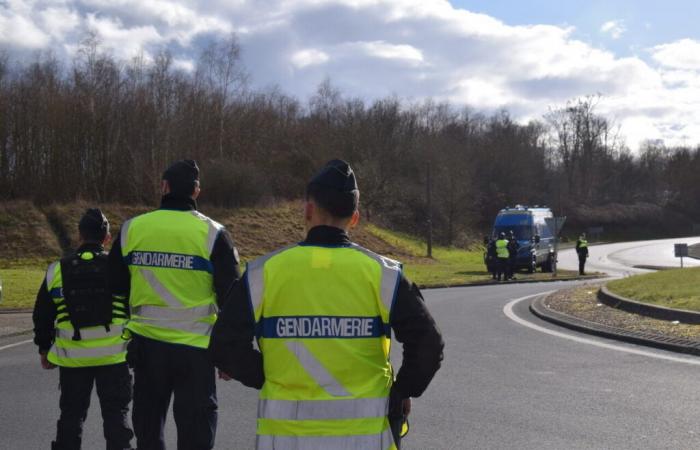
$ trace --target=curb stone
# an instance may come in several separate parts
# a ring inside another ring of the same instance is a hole
[[[529,309],[536,316],[546,321],[577,331],[601,337],[614,339],[630,343],[658,348],[675,352],[700,356],[700,341],[669,337],[656,334],[630,331],[589,321],[556,311],[546,306],[545,301],[549,295],[543,295],[535,298],[531,303]]]
[[[621,296],[612,292],[604,285],[598,292],[598,300],[605,305],[631,313],[666,321],[677,321],[682,323],[695,325],[700,324],[700,313],[688,310],[674,309],[656,305],[641,302]]]
[[[28,313],[32,313],[33,311],[32,309],[28,308],[9,308],[7,309],[0,309],[0,314],[11,314]]]

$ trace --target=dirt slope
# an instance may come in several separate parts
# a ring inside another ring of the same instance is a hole
[[[61,254],[61,249],[66,250],[76,247],[79,239],[77,225],[79,219],[85,209],[96,205],[85,202],[49,206],[40,210],[27,202],[15,202],[11,203],[0,203],[0,256],[10,258],[17,258],[24,254],[55,257]],[[232,237],[243,259],[248,260],[289,244],[303,240],[305,234],[302,217],[302,202],[285,202],[274,206],[259,208],[227,209],[202,207],[202,212],[225,225]],[[410,253],[392,245],[372,234],[362,224],[353,231],[351,236],[354,241],[378,253],[404,261],[410,260],[414,258]],[[99,205],[110,221],[112,234],[116,235],[121,225],[125,220],[153,209],[148,206],[132,206],[113,204]],[[35,246],[37,240],[50,242],[51,246]],[[32,228],[27,226],[31,223],[40,224]],[[8,210],[19,212],[11,215]]]

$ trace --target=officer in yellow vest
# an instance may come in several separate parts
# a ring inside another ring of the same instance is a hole
[[[76,252],[50,265],[37,297],[33,315],[35,336],[34,341],[39,348],[42,368],[49,369],[59,366],[61,414],[57,424],[57,435],[51,450],[77,450],[81,448],[82,427],[88,411],[92,389],[95,383],[101,408],[107,450],[128,450],[133,433],[128,424],[128,405],[131,400],[131,377],[126,362],[126,341],[122,336],[127,318],[127,307],[123,301],[112,298],[107,285],[107,255],[103,248],[111,239],[108,221],[99,209],[88,209],[78,223],[82,243]]]
[[[440,333],[423,300],[419,289],[404,277],[400,263],[372,252],[352,242],[347,231],[357,224],[359,192],[353,171],[345,161],[335,160],[328,163],[309,183],[304,214],[308,233],[304,241],[269,254],[249,264],[242,281],[234,286],[214,329],[210,349],[218,368],[246,385],[260,390],[257,425],[257,449],[374,449],[398,449],[400,429],[410,411],[410,399],[423,393],[441,364],[443,343]],[[389,361],[392,329],[403,346],[403,364],[397,375]],[[252,346],[256,337],[260,352]]]
[[[588,242],[586,238],[586,234],[582,233],[577,241],[576,246],[576,251],[578,256],[579,262],[579,275],[585,275],[585,264],[589,254],[588,247]]]
[[[231,286],[239,277],[237,251],[223,226],[197,211],[196,199],[200,193],[199,169],[193,160],[175,162],[164,173],[161,187],[163,195],[160,209],[136,217],[124,223],[110,253],[110,286],[116,296],[128,298],[132,316],[127,326],[134,339],[130,342],[128,358],[135,371],[133,423],[139,450],[165,450],[163,429],[172,396],[179,450],[208,450],[214,447],[217,419],[217,404],[214,366],[206,351],[217,312]]]
[[[499,239],[495,242],[497,261],[497,280],[501,282],[502,276],[505,282],[508,278],[508,265],[510,254],[508,247],[509,242],[506,238],[504,231],[499,234]]]

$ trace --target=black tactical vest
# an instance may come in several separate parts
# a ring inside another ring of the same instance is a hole
[[[107,279],[107,254],[103,252],[91,252],[95,256],[91,259],[84,259],[78,254],[60,260],[63,288],[63,294],[68,314],[63,320],[69,320],[74,330],[73,340],[81,340],[79,329],[94,326],[103,326],[108,330],[113,318],[111,293],[108,288]]]

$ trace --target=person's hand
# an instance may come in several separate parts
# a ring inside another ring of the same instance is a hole
[[[410,414],[411,410],[412,403],[411,402],[411,398],[406,398],[402,400],[402,409],[403,413],[406,417]]]
[[[40,356],[41,365],[43,369],[48,370],[54,369],[57,367],[47,359],[47,353],[41,353]]]
[[[219,379],[221,379],[225,381],[229,381],[233,378],[231,376],[219,369],[218,370],[218,375]]]

